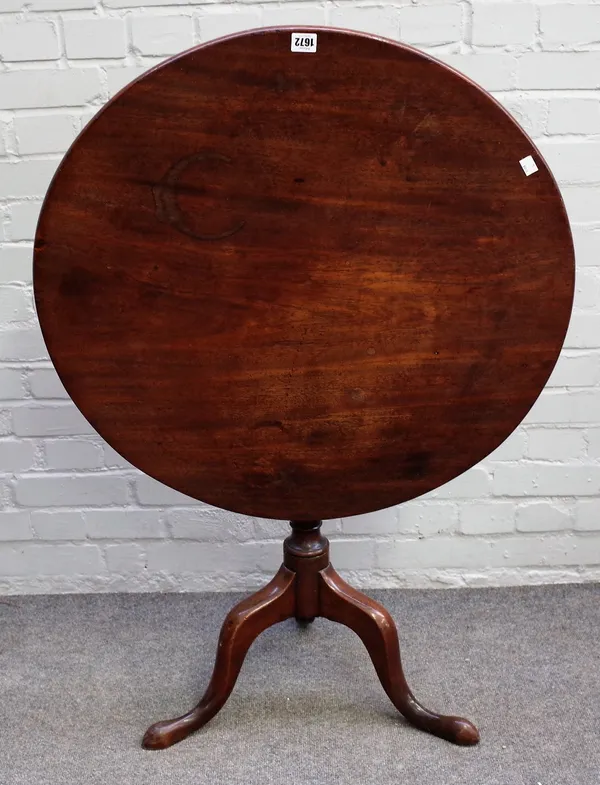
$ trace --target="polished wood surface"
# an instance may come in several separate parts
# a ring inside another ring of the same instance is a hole
[[[553,177],[529,139],[497,103],[467,79],[415,50],[370,36],[319,29],[317,53],[291,53],[289,28],[239,35],[196,48],[153,69],[114,98],[85,129],[63,161],[44,203],[35,242],[34,279],[37,310],[50,354],[68,392],[90,422],[115,449],[144,472],[196,499],[251,515],[312,520],[352,515],[394,505],[437,487],[475,464],[503,441],[524,417],[550,374],[565,336],[573,292],[573,252],[565,211]],[[518,161],[532,154],[540,171],[526,177]]]
[[[194,709],[181,717],[156,723],[144,735],[143,746],[149,749],[162,749],[180,741],[207,723],[219,712],[232,692],[248,650],[258,635],[271,626],[293,616],[295,608],[295,574],[282,565],[279,571],[269,584],[234,607],[226,617],[220,633],[215,664],[212,677],[201,701]]]
[[[205,695],[194,709],[180,717],[155,723],[146,731],[142,745],[148,749],[163,749],[177,743],[205,725],[224,705],[232,691],[249,647],[259,634],[272,625],[293,617],[307,624],[318,615],[344,625],[355,631],[366,647],[385,692],[399,712],[411,723],[421,729],[459,745],[473,745],[479,741],[479,731],[470,721],[460,717],[439,715],[423,707],[410,691],[402,669],[397,630],[391,615],[378,603],[352,588],[336,573],[329,560],[329,542],[320,532],[321,521],[292,521],[292,534],[284,542],[284,562],[274,579],[265,587],[233,608],[226,618],[220,634],[213,674]]]

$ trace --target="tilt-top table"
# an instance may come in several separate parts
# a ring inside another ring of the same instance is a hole
[[[213,677],[198,707],[182,717],[152,725],[142,742],[149,748],[169,747],[209,721],[227,701],[251,642],[269,626],[293,616],[305,624],[320,615],[351,627],[365,643],[384,689],[398,710],[414,725],[458,744],[476,744],[479,731],[466,719],[435,714],[419,705],[404,680],[395,623],[384,608],[348,586],[332,568],[320,520],[356,515],[402,503],[449,481],[485,457],[519,424],[542,389],[560,352],[569,318],[573,292],[573,251],[566,215],[556,184],[534,145],[498,103],[463,76],[415,50],[378,38],[334,29],[280,28],[251,31],[195,48],[156,67],[122,91],[86,127],[67,154],[49,189],[35,239],[34,283],[37,308],[48,349],[64,385],[87,419],[118,452],[145,473],[194,498],[251,516],[291,519],[292,533],[284,543],[284,563],[270,584],[231,610],[222,628]]]

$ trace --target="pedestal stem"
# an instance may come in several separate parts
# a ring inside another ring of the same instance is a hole
[[[296,593],[296,619],[303,624],[310,623],[320,613],[319,592],[319,572],[329,565],[329,541],[320,533],[322,521],[291,521],[292,532],[284,542],[284,566],[296,573],[295,589]]]

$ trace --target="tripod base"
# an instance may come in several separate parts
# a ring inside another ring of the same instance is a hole
[[[255,638],[270,626],[293,617],[305,625],[318,616],[343,624],[356,632],[365,644],[385,692],[402,715],[416,727],[459,745],[473,745],[479,741],[478,729],[469,721],[460,717],[439,715],[424,708],[411,693],[403,673],[397,631],[393,619],[384,607],[354,589],[341,579],[329,562],[329,542],[320,533],[321,521],[302,522],[292,521],[292,534],[284,542],[284,563],[269,584],[234,607],[227,616],[221,629],[213,674],[205,694],[197,706],[181,717],[156,723],[147,730],[141,745],[148,749],[163,749],[180,741],[203,726],[219,712],[231,694],[247,652]]]

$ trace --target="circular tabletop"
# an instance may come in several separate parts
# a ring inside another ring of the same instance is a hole
[[[313,520],[365,513],[415,498],[460,474],[494,450],[522,420],[547,381],[564,341],[573,295],[574,259],[568,222],[556,183],[533,143],[498,103],[464,76],[414,49],[375,37],[335,29],[277,28],[240,34],[197,47],[154,68],[119,93],[82,132],[65,157],[47,193],[35,240],[34,282],[37,310],[50,355],[69,394],[95,429],[129,462],[163,483],[204,502],[254,516]]]

